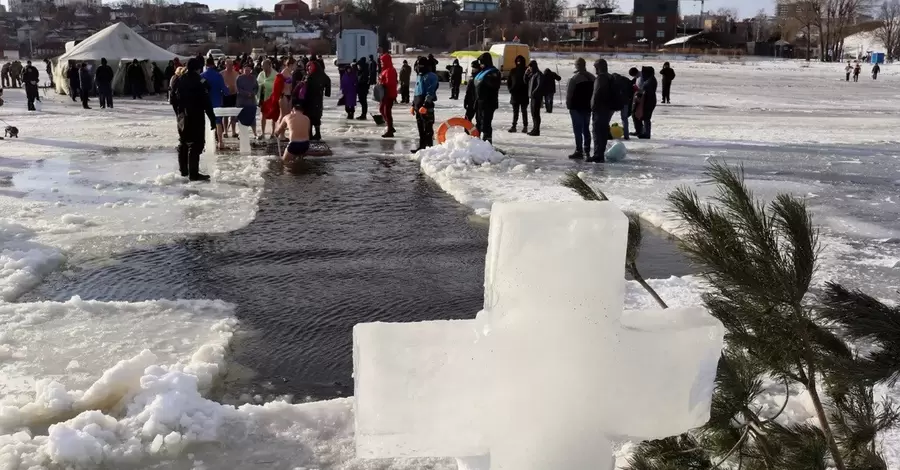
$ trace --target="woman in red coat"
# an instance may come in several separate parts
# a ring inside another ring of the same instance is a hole
[[[397,97],[398,89],[398,74],[392,63],[392,59],[390,55],[386,53],[380,56],[381,70],[378,81],[384,87],[384,93],[380,103],[379,110],[385,121],[387,128],[386,133],[381,136],[384,138],[389,138],[394,137],[395,130],[393,126],[392,109],[394,103]]]

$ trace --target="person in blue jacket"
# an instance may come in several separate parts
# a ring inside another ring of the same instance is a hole
[[[213,108],[222,107],[225,95],[227,91],[224,79],[216,66],[215,61],[212,57],[206,58],[206,69],[201,75],[208,88],[210,100]],[[223,118],[216,116],[216,132],[217,146],[220,150],[223,146]]]
[[[434,71],[434,66],[428,59],[421,57],[416,61],[415,68],[417,75],[413,101],[413,111],[416,117],[419,136],[419,146],[411,153],[415,153],[425,148],[433,146],[434,128],[434,102],[437,98],[436,93],[438,86],[438,78]]]

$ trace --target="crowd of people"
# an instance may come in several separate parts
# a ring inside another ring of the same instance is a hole
[[[229,131],[235,138],[237,122],[250,127],[257,139],[278,139],[289,131],[291,137],[284,155],[285,161],[303,157],[312,141],[320,140],[324,98],[330,96],[331,85],[322,56],[251,57],[247,55],[217,60],[196,56],[183,65],[176,57],[161,71],[156,64],[134,61],[124,65],[125,94],[139,100],[147,93],[165,93],[176,115],[179,135],[178,160],[181,173],[192,180],[207,180],[210,176],[199,174],[199,156],[205,145],[207,117],[220,149]],[[653,114],[657,104],[657,81],[653,67],[632,68],[626,76],[610,73],[605,59],[594,62],[594,74],[587,71],[585,59],[578,59],[567,87],[565,101],[575,139],[575,151],[569,158],[601,163],[610,137],[610,123],[615,113],[620,113],[625,140],[631,136],[650,139]],[[393,110],[395,103],[410,105],[410,112],[415,116],[419,140],[412,153],[434,145],[435,102],[438,98],[437,60],[431,55],[418,57],[412,66],[404,59],[398,72],[389,53],[363,57],[339,70],[339,106],[343,106],[347,119],[368,120],[369,93],[379,105],[375,121],[386,126],[382,138],[392,138],[395,134]],[[541,136],[542,112],[551,113],[561,76],[547,68],[542,71],[537,62],[518,55],[506,81],[513,112],[510,133],[519,132],[519,118],[522,122],[521,132],[531,136]],[[463,101],[464,114],[484,141],[493,142],[494,115],[498,108],[502,77],[490,53],[482,53],[470,66]],[[89,96],[98,95],[101,108],[113,108],[113,70],[104,57],[94,71],[88,63],[69,63],[66,75],[73,102],[80,97],[83,108],[89,109]],[[29,110],[37,97],[37,70],[29,61],[26,67],[15,62],[2,66],[3,84],[15,87],[22,81],[29,97]],[[451,100],[459,100],[465,71],[456,59],[448,67]],[[667,62],[660,71],[663,103],[669,103],[674,71]],[[213,108],[239,107],[236,117],[215,117]],[[261,122],[257,133],[257,117]]]

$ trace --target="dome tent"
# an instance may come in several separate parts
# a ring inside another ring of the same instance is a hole
[[[117,23],[98,32],[79,43],[59,57],[54,68],[54,81],[58,93],[69,93],[69,88],[66,73],[71,62],[77,63],[88,62],[93,73],[100,64],[100,58],[106,58],[114,73],[113,88],[114,93],[121,94],[125,84],[125,64],[130,63],[135,59],[139,61],[147,81],[146,86],[148,90],[152,90],[151,77],[153,62],[164,69],[168,63],[177,56],[144,38],[123,23]]]

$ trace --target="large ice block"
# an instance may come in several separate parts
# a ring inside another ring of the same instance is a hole
[[[484,401],[479,395],[485,380],[483,360],[476,357],[476,319],[393,324],[385,323],[356,324],[353,330],[355,395],[356,447],[358,457],[470,456],[487,453],[479,415]]]
[[[657,438],[677,434],[706,422],[723,334],[722,325],[700,308],[622,313],[627,218],[609,202],[495,204],[492,214],[485,278],[485,309],[471,321],[357,325],[354,330],[354,360],[356,369],[357,451],[362,457],[458,457],[460,469],[545,470],[612,470],[610,437]]]

